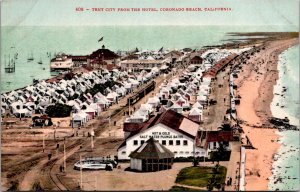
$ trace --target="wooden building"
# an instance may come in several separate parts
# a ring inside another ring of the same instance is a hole
[[[106,66],[112,64],[114,65],[118,64],[118,63],[120,60],[120,56],[117,55],[117,54],[110,50],[105,48],[104,44],[102,47],[102,48],[95,51],[89,56],[90,62],[91,67],[96,68],[101,68],[99,67],[106,68],[108,67]]]
[[[143,123],[138,123],[143,125],[141,126],[133,126],[133,123],[129,126],[124,127],[125,136],[126,136],[125,140],[118,149],[118,159],[123,160],[130,159],[130,154],[145,143],[149,138],[153,138],[168,149],[174,153],[175,157],[189,157],[194,156],[199,157],[207,155],[205,150],[201,148],[195,147],[195,143],[199,127],[199,124],[172,110],[168,110],[151,118],[147,121]]]
[[[195,56],[191,58],[190,63],[191,64],[202,64],[203,60],[200,56]]]
[[[162,170],[171,169],[173,164],[174,154],[168,149],[153,138],[150,138],[138,148],[129,155],[130,159],[130,168],[133,170],[150,172],[153,171],[158,171]]]

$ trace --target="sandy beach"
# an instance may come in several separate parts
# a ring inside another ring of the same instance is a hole
[[[238,87],[238,93],[241,97],[241,103],[237,109],[237,113],[240,120],[245,121],[241,125],[244,131],[256,149],[246,149],[246,190],[268,190],[269,178],[272,174],[273,155],[278,151],[280,145],[278,142],[279,136],[276,132],[276,129],[268,129],[271,127],[267,119],[272,116],[270,107],[273,97],[273,88],[278,78],[277,64],[278,62],[278,55],[290,47],[298,43],[298,38],[293,38],[295,39],[282,40],[268,42],[264,50],[262,50],[250,58],[243,67],[238,79],[236,82]],[[257,126],[261,128],[254,128]]]

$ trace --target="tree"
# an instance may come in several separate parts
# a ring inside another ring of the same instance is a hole
[[[229,123],[223,123],[221,127],[221,130],[224,131],[231,131],[232,129]]]
[[[219,146],[217,149],[216,155],[216,159],[218,162],[224,158],[221,157],[225,156],[225,152],[227,151],[224,144],[221,142],[220,141]]]
[[[52,120],[51,119],[50,117],[48,121],[48,126],[52,126],[53,124]]]
[[[195,167],[199,165],[199,160],[195,158],[193,160],[193,166]]]
[[[18,181],[12,181],[11,183],[11,187],[6,191],[18,191],[18,187],[19,185]]]
[[[214,180],[214,174],[213,176],[210,180],[209,178],[207,186],[208,191],[212,191],[214,186],[215,180],[214,182],[215,178]]]
[[[219,172],[219,167],[220,167],[218,163],[217,163],[213,169],[213,173],[216,174],[220,173]]]
[[[56,105],[51,105],[47,107],[45,113],[50,117],[66,117],[70,116],[70,113],[72,109],[72,107],[64,104],[54,104]]]
[[[220,192],[221,187],[222,187],[220,183],[218,183],[217,182],[216,187]]]
[[[38,192],[39,191],[43,191],[43,189],[40,184],[40,182],[35,182],[32,188],[33,188],[33,190]]]

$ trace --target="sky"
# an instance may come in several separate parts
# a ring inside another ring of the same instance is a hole
[[[291,25],[298,29],[299,23],[299,0],[2,0],[1,7],[1,26],[66,26],[95,25],[99,26],[104,25]],[[176,7],[191,8],[202,7],[218,8],[220,7],[231,8],[231,11],[223,12],[136,12],[94,12],[90,11],[78,12],[75,11],[76,7],[93,8],[156,8],[172,8]]]

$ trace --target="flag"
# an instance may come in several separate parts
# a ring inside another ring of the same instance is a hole
[[[161,52],[163,51],[163,47],[158,51]]]
[[[103,40],[103,37],[102,37],[97,41],[99,42]]]

